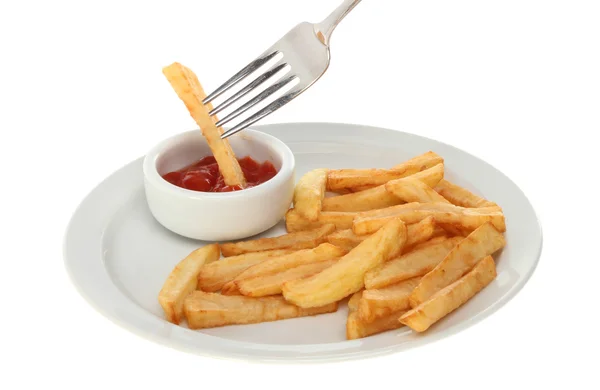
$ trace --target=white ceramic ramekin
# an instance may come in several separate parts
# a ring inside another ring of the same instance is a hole
[[[242,239],[264,232],[278,223],[284,216],[292,203],[295,181],[295,161],[293,153],[283,142],[272,136],[258,131],[247,129],[228,138],[237,158],[249,156],[259,162],[270,160],[278,171],[273,178],[257,186],[239,191],[218,193],[193,191],[175,186],[162,178],[164,174],[184,167],[202,158],[212,154],[205,139],[199,130],[193,130],[176,135],[158,144],[147,153],[143,165],[145,191],[148,205],[155,219],[166,228],[182,236],[205,241],[222,241]]]

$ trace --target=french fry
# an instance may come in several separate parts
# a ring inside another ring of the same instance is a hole
[[[190,329],[214,328],[227,325],[248,324],[268,322],[335,312],[338,308],[338,303],[334,302],[320,307],[304,309],[289,303],[283,297],[279,296],[256,298],[241,296],[228,296],[196,290],[187,297],[184,302],[184,312]]]
[[[364,284],[367,289],[374,289],[383,288],[411,278],[422,276],[434,269],[436,265],[440,263],[456,245],[462,241],[462,238],[447,238],[429,240],[433,243],[424,243],[416,246],[413,250],[372,269],[365,274]]]
[[[414,277],[393,285],[379,289],[368,289],[364,291],[358,305],[358,312],[360,319],[368,323],[373,321],[377,318],[386,316],[398,311],[410,309],[409,296],[420,280],[420,277]]]
[[[334,230],[345,229],[351,229],[354,218],[359,214],[352,212],[320,212],[317,221],[310,221],[304,218],[294,209],[289,209],[285,216],[286,229],[289,233],[300,232],[312,229],[316,229],[324,225],[334,224]]]
[[[444,233],[436,229],[435,221],[433,217],[428,217],[415,224],[407,225],[407,240],[404,246],[405,251],[418,244],[426,241],[433,237],[435,233],[439,234]],[[371,235],[365,235],[357,236],[350,228],[333,232],[327,237],[327,241],[332,244],[348,250],[351,250]]]
[[[414,175],[406,176],[418,180],[422,182],[428,186],[433,188],[442,180],[444,176],[445,168],[443,162],[433,166],[416,173]],[[386,184],[395,182],[394,179]],[[396,180],[401,180],[400,178]]]
[[[322,204],[326,189],[327,175],[328,169],[315,169],[302,176],[295,187],[293,202],[295,210],[303,217],[310,221],[316,221],[322,208]]]
[[[302,249],[313,248],[326,241],[326,237],[335,230],[335,225],[324,223],[319,226],[299,232],[293,232],[276,237],[262,238],[253,240],[227,243],[220,244],[222,255],[226,257],[247,253],[279,249],[293,249],[297,250]]]
[[[224,295],[241,295],[241,293],[239,290],[237,285],[234,280],[233,280],[224,284],[221,290],[221,294]]]
[[[287,255],[271,258],[250,267],[241,273],[233,280],[237,285],[239,281],[246,279],[269,275],[284,271],[306,264],[321,262],[341,257],[348,252],[343,249],[335,246],[328,243],[324,243],[315,248],[300,250]]]
[[[439,182],[433,189],[453,204],[458,206],[470,208],[477,208],[498,206],[497,204],[487,200],[474,194],[470,191],[464,188],[444,179]]]
[[[363,190],[384,184],[389,181],[412,175],[439,164],[443,164],[443,158],[433,152],[428,152],[417,156],[395,166],[391,169],[349,169],[329,170],[327,182],[327,190],[336,191],[343,189],[354,189],[353,192]]]
[[[338,230],[332,233],[327,237],[327,241],[331,244],[345,249],[349,251],[355,247],[370,235],[359,236],[355,235],[351,229],[345,229],[343,230]]]
[[[271,250],[260,252],[252,252],[230,257],[224,258],[218,261],[213,262],[202,267],[198,276],[198,284],[197,288],[206,292],[215,292],[220,290],[227,282],[231,281],[242,272],[248,268],[269,258],[280,256],[293,253],[293,250]]]
[[[403,250],[403,254],[404,253],[411,250],[415,246],[422,243],[427,241],[432,238],[435,232],[436,225],[434,217],[427,217],[414,224],[407,225],[407,240]]]
[[[274,274],[255,277],[236,281],[237,289],[242,295],[253,297],[257,297],[275,295],[280,295],[282,291],[281,287],[285,282],[302,279],[314,275],[335,264],[338,259],[332,259],[330,260],[313,263],[305,264]]]
[[[417,332],[424,332],[435,323],[464,304],[492,282],[496,278],[497,273],[494,261],[491,256],[487,256],[476,264],[469,272],[453,283],[440,290],[416,307],[403,314],[398,321]]]
[[[352,188],[353,192],[349,194],[330,197],[323,199],[322,207],[323,211],[365,211],[384,208],[404,203],[403,201],[386,188],[387,185],[395,182],[397,180],[392,180],[386,183],[376,186],[370,186],[366,188],[362,186]],[[444,176],[444,164],[437,164],[430,168],[425,169],[414,174],[406,177],[418,180],[431,187],[435,186]]]
[[[435,202],[446,203],[450,203],[450,202],[426,184],[419,180],[411,176],[405,178],[386,183],[385,188],[386,190],[406,203],[416,202],[427,203]]]
[[[245,177],[237,159],[227,139],[220,138],[223,132],[222,128],[216,126],[217,118],[208,114],[212,107],[211,103],[206,105],[201,101],[207,96],[193,71],[179,63],[175,62],[170,65],[163,68],[162,72],[180,99],[185,105],[191,116],[197,124],[206,140],[211,151],[217,162],[220,171],[226,184],[230,186],[239,186],[243,188],[247,187]]]
[[[339,260],[336,264],[313,276],[303,279],[285,283],[282,287],[282,292],[285,299],[301,307],[315,307],[338,301],[360,290],[364,285],[364,276],[366,272],[391,258],[401,251],[406,241],[406,225],[400,220],[392,220],[373,235],[366,239]]]
[[[406,166],[420,165],[423,167],[422,170],[432,167],[438,164],[443,164],[444,160],[441,156],[436,153],[432,151],[428,151],[428,152],[421,154],[392,167],[392,169],[396,170],[400,170],[405,169]]]
[[[323,199],[322,206],[322,211],[336,211],[353,212],[364,211],[388,207],[403,203],[398,197],[387,191],[384,185],[382,185],[359,192],[329,197]]]
[[[459,222],[459,224],[445,223],[439,223],[438,221],[437,226],[444,230],[444,232],[450,235],[451,236],[455,236],[466,237],[474,230],[463,227]]]
[[[362,297],[362,293],[364,292],[364,289],[360,289],[360,290],[353,294],[351,296],[347,304],[349,311],[353,311],[358,310],[358,308],[359,302]]]
[[[388,221],[391,219],[401,218],[406,224],[412,224],[418,222],[427,217],[432,216],[439,223],[447,223],[460,226],[465,229],[469,230],[473,230],[487,222],[491,222],[498,230],[502,232],[506,231],[505,218],[503,212],[498,207],[476,208],[466,208],[446,203],[423,203],[413,202],[378,210],[373,210],[359,213],[354,220],[352,228],[354,233],[358,235],[363,235],[372,233],[376,231]]]
[[[438,291],[451,284],[460,278],[467,272],[475,266],[475,264],[485,257],[493,254],[504,247],[506,243],[504,236],[490,223],[485,223],[474,231],[468,236],[459,242],[434,269],[424,275],[419,284],[412,292],[410,298],[411,307],[415,307],[426,300]]]
[[[183,306],[185,298],[197,288],[197,279],[201,269],[206,264],[216,260],[221,256],[218,244],[211,244],[195,250],[188,255],[177,264],[168,276],[161,289],[158,296],[158,300],[165,314],[167,321],[175,324],[179,324],[183,316]]]
[[[406,311],[403,310],[380,317],[371,322],[367,322],[361,319],[357,311],[349,312],[346,324],[346,336],[347,340],[351,340],[363,338],[382,333],[388,331],[401,328],[405,325],[401,323],[400,324],[399,319]]]

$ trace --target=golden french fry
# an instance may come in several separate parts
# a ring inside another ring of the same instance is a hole
[[[335,264],[338,259],[333,259],[314,263],[304,264],[275,274],[259,276],[240,280],[235,282],[240,293],[246,296],[257,297],[275,295],[280,295],[282,291],[281,287],[285,282],[302,279],[314,275]]]
[[[436,186],[444,177],[445,168],[443,162],[433,166],[416,173],[413,175],[407,176],[420,181],[432,188]],[[396,182],[394,181],[398,180],[402,180],[400,179],[393,180],[385,184]]]
[[[288,302],[281,296],[255,298],[243,296],[226,296],[216,293],[203,292],[197,289],[184,300],[184,312],[190,329],[210,328],[238,324],[249,324],[282,320],[335,312],[338,308],[338,303],[334,302],[320,307],[306,309],[300,308]]]
[[[179,324],[183,316],[183,304],[186,297],[197,288],[197,281],[198,275],[205,264],[216,260],[221,256],[218,244],[211,244],[193,251],[178,263],[171,272],[164,283],[158,295],[158,300],[165,314],[167,321],[175,324]]]
[[[399,322],[399,318],[407,311],[403,310],[380,317],[371,322],[367,322],[361,319],[358,312],[354,311],[349,311],[346,324],[346,336],[347,340],[351,340],[363,338],[388,331],[400,328],[404,326],[403,324]]]
[[[227,257],[246,253],[264,251],[278,249],[293,249],[297,250],[302,249],[313,248],[326,241],[326,237],[335,230],[335,225],[324,223],[319,226],[299,232],[293,232],[275,237],[262,238],[253,240],[227,243],[224,243],[220,245],[223,256]]]
[[[301,307],[315,307],[338,301],[360,290],[364,285],[364,276],[366,272],[391,258],[401,251],[406,241],[406,225],[400,220],[392,220],[373,235],[367,238],[332,266],[313,276],[303,279],[285,283],[281,288],[285,299]]]
[[[358,305],[358,312],[360,319],[368,323],[373,321],[377,318],[385,316],[401,310],[410,310],[409,296],[420,280],[420,277],[415,277],[380,289],[368,289],[364,291]]]
[[[457,236],[466,237],[474,230],[472,229],[468,229],[464,227],[459,223],[460,224],[444,223],[439,223],[438,221],[437,225],[439,228],[444,230],[444,232],[451,236]]]
[[[322,204],[326,189],[327,175],[328,169],[315,169],[302,176],[295,187],[293,202],[295,210],[303,217],[310,221],[316,221],[322,208]]]
[[[378,210],[373,210],[359,213],[354,219],[352,228],[355,234],[360,235],[370,234],[377,230],[388,221],[391,219],[401,218],[406,224],[412,224],[418,222],[427,217],[432,216],[437,223],[447,223],[460,226],[468,230],[473,230],[487,222],[491,222],[498,230],[502,232],[506,231],[505,218],[503,212],[498,207],[476,208],[466,208],[446,203],[423,203],[413,202]]]
[[[402,253],[409,251],[417,245],[427,241],[431,239],[436,231],[435,229],[436,227],[435,219],[432,217],[427,217],[422,220],[418,222],[413,224],[407,225],[407,240]]]
[[[358,310],[358,305],[364,291],[364,289],[360,289],[360,290],[353,294],[352,295],[348,301],[347,304],[349,311],[353,311]]]
[[[233,280],[224,284],[222,288],[221,289],[221,294],[224,295],[241,295],[240,290],[239,292],[238,287],[234,280]]]
[[[375,289],[382,288],[412,278],[422,276],[434,269],[436,265],[440,263],[456,245],[462,241],[462,238],[449,238],[441,237],[438,239],[433,239],[428,242],[416,246],[413,250],[372,269],[365,274],[364,284],[367,289]]]
[[[451,203],[429,186],[418,179],[414,178],[413,175],[405,178],[389,182],[385,184],[385,189],[392,194],[407,203],[415,202],[428,203],[432,202]]]
[[[461,306],[487,286],[496,278],[497,273],[494,261],[491,256],[487,256],[476,264],[469,272],[453,283],[440,290],[416,307],[406,312],[400,317],[399,322],[409,327],[417,332],[424,332],[434,324],[447,315]]]
[[[503,235],[489,222],[484,224],[475,230],[468,236],[459,242],[436,267],[422,277],[419,284],[412,292],[410,298],[411,307],[415,307],[422,303],[438,291],[451,284],[460,278],[473,267],[478,262],[485,257],[491,255],[502,248],[506,245],[506,241]]]
[[[409,225],[407,225],[407,240],[404,246],[404,251],[406,251],[418,244],[427,241],[437,233],[437,235],[444,233],[436,229],[435,221],[433,217],[428,217],[417,223]],[[350,228],[333,232],[327,237],[327,241],[332,244],[348,250],[350,250],[370,236],[370,234],[358,236]]]
[[[239,186],[243,188],[247,187],[245,177],[237,159],[227,139],[220,138],[223,132],[222,128],[216,126],[217,118],[208,114],[212,107],[210,103],[206,105],[202,102],[206,95],[194,72],[179,63],[175,62],[170,65],[163,68],[163,73],[181,101],[182,100],[190,114],[199,127],[208,144],[217,162],[220,171],[226,184],[230,186]]]
[[[444,160],[441,156],[436,153],[432,151],[428,151],[428,152],[421,154],[392,167],[393,170],[400,170],[405,169],[406,166],[421,165],[422,167],[421,171],[439,164],[443,164]]]
[[[215,292],[220,290],[227,282],[231,281],[242,272],[248,268],[269,258],[285,255],[294,252],[294,250],[286,250],[274,250],[259,252],[252,252],[224,258],[218,261],[213,262],[202,267],[198,276],[198,284],[197,288],[206,292]]]
[[[294,209],[289,209],[285,216],[286,230],[291,233],[306,231],[304,230],[316,229],[324,225],[334,224],[334,230],[339,229],[347,229],[351,228],[354,218],[359,214],[352,212],[327,212],[323,211],[319,213],[317,221],[310,221],[304,218]]]
[[[443,158],[433,152],[428,152],[417,156],[395,166],[391,169],[350,169],[330,170],[328,174],[327,185],[327,189],[331,191],[337,191],[343,189],[350,189],[354,192],[365,190],[380,185],[384,184],[389,181],[411,175],[432,167],[439,164],[443,164]]]
[[[287,255],[271,258],[250,267],[242,272],[234,280],[234,284],[243,279],[255,278],[261,276],[270,275],[306,264],[321,262],[341,257],[347,253],[347,251],[328,243],[323,243],[315,248],[309,249],[299,250]]]
[[[453,204],[458,206],[470,208],[477,208],[498,206],[497,204],[487,200],[474,194],[470,191],[451,182],[443,179],[433,189]]]
[[[334,211],[355,212],[383,208],[403,203],[398,197],[387,191],[384,185],[382,185],[362,191],[348,194],[329,197],[323,199],[322,206],[322,211]]]

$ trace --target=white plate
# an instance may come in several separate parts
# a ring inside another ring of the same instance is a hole
[[[193,330],[166,322],[156,296],[173,266],[192,250],[204,244],[172,234],[156,222],[148,210],[143,189],[142,158],[135,160],[106,179],[86,197],[73,216],[65,238],[64,249],[66,267],[75,286],[91,305],[111,320],[138,335],[181,350],[222,358],[279,362],[320,362],[363,358],[400,351],[437,340],[468,328],[495,312],[517,293],[529,279],[537,265],[542,245],[542,231],[533,207],[519,188],[509,179],[487,163],[454,147],[418,136],[396,131],[357,125],[322,123],[296,123],[260,126],[256,129],[276,136],[289,145],[295,155],[297,163],[297,178],[308,170],[320,167],[339,168],[389,167],[414,156],[432,150],[445,158],[446,178],[498,203],[504,209],[507,225],[507,246],[496,256],[498,276],[490,285],[460,308],[440,321],[423,334],[416,334],[406,327],[359,340],[345,341],[345,319],[348,311],[344,303],[336,313],[259,324],[232,326],[203,330]],[[281,224],[263,235],[278,235],[286,232]]]

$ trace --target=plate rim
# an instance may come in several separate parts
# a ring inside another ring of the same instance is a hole
[[[391,345],[387,347],[350,353],[342,351],[323,355],[315,354],[305,357],[285,358],[287,357],[247,354],[217,353],[213,348],[201,349],[191,346],[187,346],[179,340],[164,338],[157,334],[143,330],[131,323],[123,321],[103,308],[92,299],[78,282],[77,278],[69,264],[68,253],[69,240],[76,218],[91,196],[116,174],[143,161],[144,156],[140,156],[116,169],[101,180],[82,197],[72,212],[64,232],[62,249],[63,257],[63,266],[73,287],[86,302],[98,313],[116,325],[138,336],[164,346],[190,354],[225,360],[232,360],[256,363],[283,364],[326,363],[364,359],[388,355],[405,351],[449,337],[466,330],[488,318],[497,312],[516,296],[529,282],[539,265],[544,245],[544,237],[543,226],[539,213],[525,192],[509,177],[494,166],[483,159],[454,145],[425,136],[400,130],[357,123],[329,122],[283,122],[252,126],[254,130],[267,132],[276,136],[276,132],[268,132],[272,128],[291,126],[334,126],[351,127],[398,133],[402,136],[418,138],[453,149],[470,157],[497,173],[513,184],[530,208],[535,218],[534,222],[539,236],[539,244],[531,266],[511,290],[474,316],[440,332],[417,338],[404,343]],[[230,344],[253,346],[262,345],[267,349],[271,349],[276,345],[252,343],[233,340],[225,340]],[[309,348],[315,344],[286,345],[290,348],[294,347]],[[125,299],[129,299],[116,284],[115,287]],[[202,333],[202,337],[224,339]],[[179,327],[188,332],[195,331]]]

